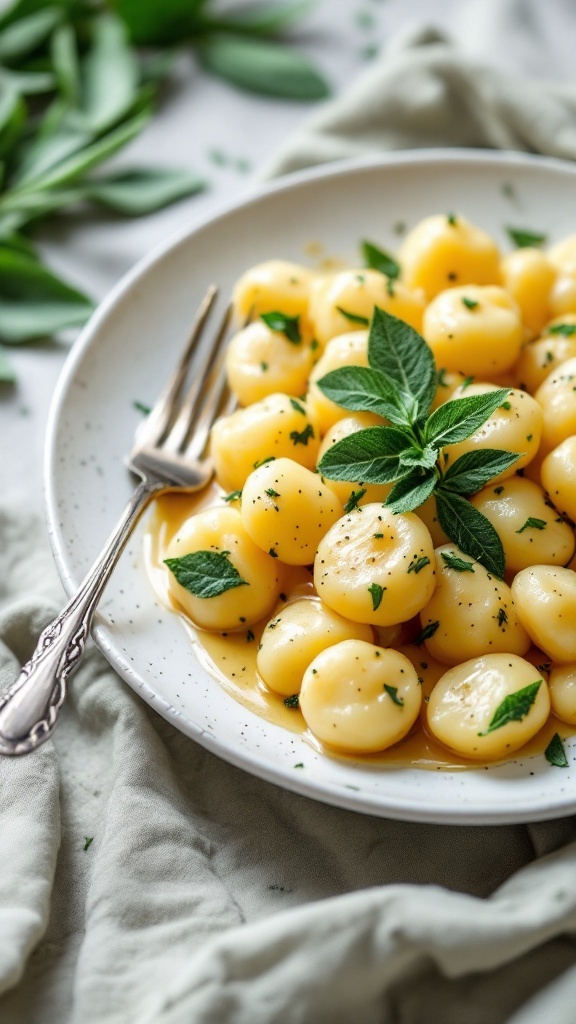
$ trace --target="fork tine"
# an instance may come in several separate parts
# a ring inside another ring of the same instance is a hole
[[[209,430],[211,426],[221,399],[226,383],[222,370],[224,343],[227,337],[233,307],[229,305],[222,319],[214,344],[205,355],[204,365],[199,368],[199,374],[192,383],[183,401],[177,418],[163,446],[167,450],[174,452],[183,452],[192,429],[195,431],[193,440],[195,456],[186,451],[186,456],[199,457],[203,450]],[[197,442],[199,429],[204,429],[204,441],[200,447]],[[208,414],[209,424],[207,431],[204,427]],[[214,410],[207,414],[205,409]]]
[[[206,321],[218,295],[218,289],[216,285],[210,285],[205,294],[197,311],[186,347],[176,368],[161,392],[151,412],[142,425],[146,433],[146,443],[153,446],[159,445],[169,428],[181,394],[191,362],[203,332]]]

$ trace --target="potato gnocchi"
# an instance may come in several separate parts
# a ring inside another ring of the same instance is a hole
[[[503,255],[492,237],[457,212],[428,216],[407,234],[396,256],[364,242],[364,266],[317,271],[286,260],[269,260],[245,271],[232,293],[237,327],[226,354],[227,379],[239,408],[214,424],[210,446],[216,486],[174,529],[162,524],[159,561],[168,601],[199,630],[244,641],[255,655],[252,685],[308,731],[311,740],[337,755],[374,756],[394,748],[401,763],[404,738],[422,736],[460,764],[499,761],[540,737],[542,751],[556,726],[556,744],[576,726],[576,234],[545,248],[527,243]],[[419,370],[400,360],[398,335],[421,346]],[[437,374],[426,382],[427,365]]]

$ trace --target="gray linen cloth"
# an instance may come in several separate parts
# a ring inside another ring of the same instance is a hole
[[[0,763],[0,1018],[3,1024],[96,1024],[410,1024],[570,1024],[576,1017],[576,822],[572,819],[529,826],[469,828],[420,826],[355,815],[284,792],[216,759],[149,711],[93,648],[72,682],[70,698],[55,738],[32,757]],[[384,54],[341,100],[325,107],[275,162],[275,172],[366,151],[425,145],[505,146],[576,158],[576,87],[536,83],[464,56],[433,31],[420,32]],[[31,652],[40,629],[55,613],[62,599],[42,526],[3,501],[0,507],[0,683],[8,683]],[[85,851],[84,836],[95,837]]]

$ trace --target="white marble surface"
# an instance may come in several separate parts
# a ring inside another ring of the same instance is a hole
[[[210,182],[207,191],[157,214],[133,221],[96,215],[92,218],[66,218],[43,232],[39,242],[51,266],[97,298],[101,298],[136,261],[185,223],[192,223],[255,186],[271,155],[318,105],[274,100],[239,91],[199,70],[192,56],[184,56],[180,61],[176,83],[150,126],[116,161],[117,165],[156,164],[194,168]],[[324,72],[336,96],[366,67],[365,48],[387,44],[394,35],[424,22],[448,31],[468,53],[481,53],[489,25],[497,24],[501,43],[492,58],[503,66],[565,81],[573,74],[572,28],[574,16],[571,0],[551,0],[541,7],[541,25],[526,25],[526,33],[509,30],[497,0],[318,0],[308,17],[300,22],[293,36]],[[16,388],[0,387],[0,469],[3,501],[37,511],[42,510],[42,466],[45,426],[54,386],[70,346],[70,340],[16,347],[9,354],[18,376]],[[241,172],[235,163],[247,160],[250,170]],[[225,166],[215,162],[215,154],[223,154]],[[535,33],[541,43],[533,47]]]

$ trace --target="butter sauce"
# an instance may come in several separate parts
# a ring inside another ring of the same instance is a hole
[[[281,697],[269,691],[257,675],[256,660],[259,642],[268,617],[247,630],[224,633],[211,633],[195,628],[168,591],[168,571],[163,561],[168,544],[187,518],[209,507],[220,504],[223,499],[223,491],[214,483],[197,495],[169,493],[157,498],[147,525],[144,542],[146,572],[157,598],[173,612],[179,615],[198,660],[232,698],[248,710],[282,728],[298,734],[323,754],[348,763],[395,768],[417,767],[421,769],[458,771],[481,768],[496,763],[470,760],[454,754],[435,740],[426,729],[426,700],[433,686],[447,668],[427,655],[426,649],[410,644],[397,647],[414,663],[422,682],[424,700],[420,717],[406,738],[385,751],[367,755],[347,755],[331,750],[310,734],[300,710],[287,708]],[[551,715],[541,731],[512,756],[514,760],[543,753],[556,732],[564,739],[574,733],[573,728]],[[283,596],[286,602],[315,594],[310,572],[301,568],[288,568],[287,581]],[[540,651],[533,662],[546,660]]]

